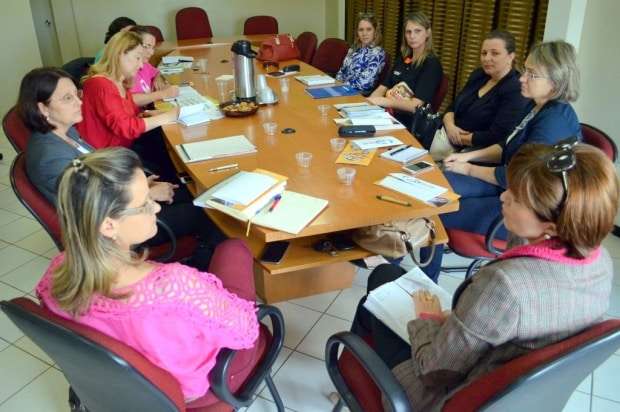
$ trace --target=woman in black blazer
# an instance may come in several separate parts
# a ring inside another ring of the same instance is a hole
[[[443,120],[447,136],[453,146],[473,146],[479,148],[489,146],[503,141],[517,125],[525,114],[525,110],[528,100],[521,95],[520,91],[519,72],[512,67],[515,56],[515,41],[513,35],[507,32],[497,30],[489,33],[482,44],[481,55],[481,67],[472,72],[466,84],[448,108]]]

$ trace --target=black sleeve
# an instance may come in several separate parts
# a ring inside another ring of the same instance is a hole
[[[524,116],[528,100],[521,95],[520,87],[520,83],[506,83],[498,92],[498,98],[496,102],[496,106],[497,110],[494,118],[490,126],[487,130],[473,131],[472,146],[489,146],[504,141],[517,125]]]
[[[382,85],[389,89],[390,89],[395,85],[394,74],[394,70],[398,68],[398,63],[395,63],[390,72],[388,76],[386,76],[386,77],[381,84]]]
[[[466,83],[459,93],[455,96],[453,100],[450,104],[446,109],[446,113],[455,111],[455,104],[457,100],[463,93],[465,91],[473,87],[472,85],[476,82],[481,75],[480,72],[485,73],[480,69],[474,69],[470,75]]]
[[[414,92],[415,97],[426,103],[430,103],[440,85],[443,75],[443,71],[438,58],[433,55],[429,55],[425,60],[418,76],[412,89]]]

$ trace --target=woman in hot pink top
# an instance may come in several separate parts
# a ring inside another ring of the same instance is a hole
[[[178,263],[164,264],[149,261],[131,252],[131,246],[145,241],[156,234],[156,214],[161,207],[149,197],[148,182],[141,168],[140,159],[131,151],[122,147],[95,151],[75,159],[62,176],[58,191],[58,212],[62,227],[65,252],[54,258],[36,290],[42,304],[59,315],[90,326],[131,346],[155,364],[171,373],[179,382],[186,399],[191,400],[204,395],[209,388],[208,375],[221,348],[242,349],[252,348],[257,339],[259,330],[256,314],[252,256],[241,240],[227,240],[217,247],[209,269],[218,274],[205,273]]]

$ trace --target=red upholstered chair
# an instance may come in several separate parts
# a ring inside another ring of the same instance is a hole
[[[326,38],[319,46],[312,60],[311,65],[315,67],[334,77],[340,68],[349,48],[348,43],[344,40],[336,38]]]
[[[26,173],[25,156],[25,152],[20,152],[15,158],[11,166],[10,176],[11,184],[13,190],[20,201],[24,206],[42,226],[50,236],[59,250],[63,249],[61,238],[61,231],[55,207],[46,199],[32,183]],[[150,258],[161,262],[178,261],[190,257],[198,244],[197,240],[192,236],[184,236],[178,239],[174,235],[171,229],[162,221],[158,219],[159,230],[165,230],[171,241],[164,244],[149,248],[149,254]]]
[[[271,16],[259,15],[261,16],[253,16],[247,19],[244,24],[244,29],[243,34],[246,35],[271,34],[279,34],[278,26],[278,22],[276,18]]]
[[[297,46],[300,51],[300,60],[310,65],[316,51],[317,46],[318,42],[317,36],[312,32],[303,32],[296,38],[295,42]]]
[[[16,107],[12,107],[5,115],[2,122],[3,130],[7,138],[17,153],[25,151],[31,134],[30,130],[25,125],[18,113]]]
[[[202,8],[196,7],[187,7],[178,11],[175,18],[176,26],[177,40],[182,40],[207,37],[213,37],[213,33],[209,21],[207,13]]]
[[[209,377],[211,388],[206,395],[186,405],[179,384],[171,374],[155,365],[131,347],[90,327],[62,318],[27,298],[17,298],[10,301],[2,301],[0,305],[6,314],[20,329],[58,364],[70,385],[69,400],[72,411],[101,412],[105,411],[194,412],[217,412],[230,411],[250,404],[257,389],[265,381],[280,411],[285,411],[270,375],[272,366],[282,347],[284,334],[284,323],[281,312],[275,307],[263,305],[259,307],[258,318],[269,316],[273,326],[273,334],[262,324],[256,348],[248,350],[236,351],[223,348],[218,355],[217,362]]]
[[[146,27],[150,33],[150,34],[154,36],[156,40],[156,44],[164,41],[164,38],[161,31],[158,27],[154,26],[147,25]]]
[[[584,143],[586,143],[596,147],[600,149],[613,161],[615,161],[617,157],[617,147],[613,140],[606,133],[599,129],[593,126],[581,122],[581,129]]]
[[[443,74],[442,77],[441,82],[431,102],[431,107],[433,112],[437,112],[439,109],[447,93],[449,85],[449,79],[447,75]]]
[[[567,339],[518,357],[481,376],[454,394],[441,409],[445,412],[494,411],[502,412],[523,411],[561,411],[571,395],[583,379],[613,354],[620,346],[620,320],[614,319],[597,324]],[[340,332],[330,337],[327,343],[325,356],[328,372],[341,397],[333,411],[339,411],[345,402],[352,412],[382,412],[381,393],[385,396],[393,411],[410,412],[416,405],[409,405],[405,392],[388,368],[365,341],[350,332]],[[346,346],[339,358],[340,345]]]

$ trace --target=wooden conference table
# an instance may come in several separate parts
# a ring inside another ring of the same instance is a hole
[[[304,86],[290,76],[290,89],[288,93],[281,92],[278,78],[268,78],[267,83],[279,97],[279,103],[271,106],[262,106],[255,115],[241,118],[227,118],[191,127],[183,127],[176,124],[163,127],[169,146],[185,143],[242,134],[257,146],[258,153],[188,164],[182,163],[173,149],[169,151],[178,168],[187,171],[195,183],[189,190],[198,193],[238,171],[234,170],[209,172],[211,168],[237,162],[241,170],[266,169],[289,177],[287,189],[329,200],[329,205],[315,220],[298,235],[252,226],[249,238],[245,238],[245,224],[218,211],[205,209],[210,217],[227,236],[245,239],[255,257],[260,256],[266,242],[287,240],[292,243],[281,264],[266,264],[255,259],[255,276],[257,293],[265,302],[274,302],[350,287],[356,268],[348,261],[372,255],[361,248],[340,252],[335,256],[313,250],[312,244],[330,233],[349,230],[393,220],[429,216],[459,210],[457,201],[441,207],[433,207],[373,184],[389,173],[399,171],[401,165],[379,157],[378,151],[369,166],[354,166],[358,171],[352,186],[340,184],[335,170],[343,165],[334,163],[338,154],[331,150],[329,140],[337,135],[337,127],[332,119],[338,116],[333,106],[326,117],[322,117],[317,108],[318,104],[329,104],[365,101],[362,96],[344,97],[314,100],[304,90]],[[216,76],[232,73],[230,48],[230,44],[185,48],[172,52],[200,59],[208,59],[208,74],[195,73],[190,70],[170,78],[171,82],[192,81],[195,89],[207,96],[217,97]],[[296,166],[295,153],[303,151],[311,152],[313,156],[311,167],[307,169]],[[395,136],[402,141],[419,147],[419,143],[405,129],[381,133]],[[426,180],[449,187],[442,173],[437,168],[423,175]],[[411,201],[413,208],[378,200],[375,196],[381,194]],[[266,136],[262,126],[263,122],[278,122],[278,131],[275,136]],[[302,62],[294,61],[301,66],[301,74],[319,74],[319,70]],[[447,243],[447,235],[436,216],[439,243]],[[284,135],[281,131],[285,128],[295,128],[295,133]],[[256,64],[256,73],[263,73],[262,65]],[[423,160],[432,161],[428,156]]]

